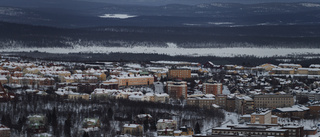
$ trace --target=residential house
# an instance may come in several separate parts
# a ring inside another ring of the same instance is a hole
[[[135,118],[135,122],[139,124],[143,124],[145,122],[143,121],[147,121],[146,120],[150,122],[152,120],[152,116],[149,114],[138,114]]]
[[[47,118],[45,116],[41,115],[32,115],[27,117],[27,128],[28,132],[35,133],[42,133],[46,132],[47,128]]]
[[[110,98],[113,93],[118,92],[122,92],[122,90],[117,90],[113,89],[115,90],[100,88],[96,88],[91,94],[91,98],[101,99],[105,99]]]
[[[143,134],[143,126],[139,124],[124,124],[122,128],[122,130],[121,134],[127,134],[135,136],[142,136]]]
[[[170,129],[166,128],[167,129],[158,129],[157,132],[157,136],[175,136],[175,132],[174,129]]]
[[[164,103],[168,103],[169,97],[169,95],[165,93],[161,93],[159,94],[154,94],[154,101],[157,102]]]
[[[177,121],[170,119],[159,119],[157,122],[156,126],[158,130],[167,129],[171,129],[175,130],[177,127]]]
[[[192,136],[194,133],[193,128],[185,126],[181,126],[183,127],[180,127],[179,131],[175,131],[174,134],[174,136]]]
[[[95,131],[99,130],[100,126],[100,122],[98,118],[85,118],[82,123],[82,129],[87,132],[90,131]]]
[[[10,137],[11,135],[10,127],[9,129],[7,126],[0,124],[0,137]]]

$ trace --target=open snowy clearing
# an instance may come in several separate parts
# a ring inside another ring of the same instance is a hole
[[[138,17],[135,15],[121,14],[105,14],[103,15],[98,17],[103,18],[112,18],[125,19],[134,17]]]

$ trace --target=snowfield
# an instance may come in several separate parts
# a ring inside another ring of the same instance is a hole
[[[177,47],[177,45],[173,43],[167,43],[168,47],[165,48],[161,47],[133,46],[135,47],[115,47],[93,46],[84,46],[75,44],[70,48],[52,48],[54,47],[46,48],[33,48],[11,47],[1,49],[0,52],[24,52],[35,51],[51,53],[60,53],[64,54],[71,53],[107,53],[105,54],[114,53],[148,53],[163,54],[173,56],[181,55],[197,57],[202,56],[210,56],[229,57],[240,56],[238,55],[245,56],[267,57],[278,56],[287,56],[288,54],[295,55],[299,55],[308,53],[315,54],[320,54],[320,48],[243,48],[239,47],[233,48],[227,47],[229,48],[183,48]]]
[[[98,17],[103,18],[112,18],[125,19],[129,18],[138,17],[135,15],[121,14],[105,14],[101,16]]]

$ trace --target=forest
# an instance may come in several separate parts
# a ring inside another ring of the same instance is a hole
[[[19,24],[4,22],[0,22],[0,45],[2,48],[23,47],[72,47],[77,44],[81,46],[89,46],[96,45],[108,47],[118,47],[147,46],[166,47],[168,42],[176,43],[178,47],[187,48],[212,48],[235,47],[253,47],[276,48],[319,48],[320,25],[292,25],[258,26],[226,27],[141,27],[105,27],[83,28],[60,28]]]
[[[13,101],[0,103],[0,111],[1,123],[6,125],[11,128],[11,136],[32,136],[32,133],[27,132],[27,117],[30,115],[43,115],[47,117],[47,124],[46,128],[47,132],[56,136],[66,137],[77,136],[87,136],[81,129],[83,125],[82,121],[86,118],[97,118],[101,121],[100,129],[97,131],[88,132],[89,137],[112,137],[119,134],[123,125],[129,123],[135,123],[134,119],[137,114],[150,114],[153,119],[149,122],[143,122],[145,133],[149,136],[153,136],[152,132],[156,131],[156,121],[160,119],[176,119],[178,121],[178,126],[182,126],[187,125],[193,127],[198,123],[203,131],[207,130],[211,127],[216,125],[223,121],[225,116],[222,110],[212,109],[209,110],[191,106],[183,105],[177,105],[148,102],[138,102],[129,100],[104,98],[103,100],[93,99],[89,101],[82,100],[68,101],[51,94],[52,95],[45,96],[30,94],[25,94],[18,97],[18,99]]]

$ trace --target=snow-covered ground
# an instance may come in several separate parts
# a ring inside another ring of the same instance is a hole
[[[232,57],[240,55],[247,55],[261,57],[284,56],[291,54],[299,55],[309,53],[317,54],[320,53],[320,48],[297,48],[299,49],[291,48],[239,48],[241,47],[235,48],[183,48],[177,47],[177,45],[173,43],[167,43],[168,47],[167,48],[157,47],[136,46],[134,47],[114,47],[92,46],[88,46],[74,45],[70,48],[24,48],[20,47],[6,48],[1,49],[0,51],[5,52],[27,52],[36,50],[40,52],[55,53],[80,53],[78,52],[87,53],[106,53],[106,54],[114,52],[125,53],[149,53],[164,54],[172,56],[180,55],[195,56],[193,57],[202,56],[213,56],[228,57]]]
[[[101,16],[98,17],[103,18],[112,18],[125,19],[129,18],[138,17],[135,15],[121,14],[105,14]]]

